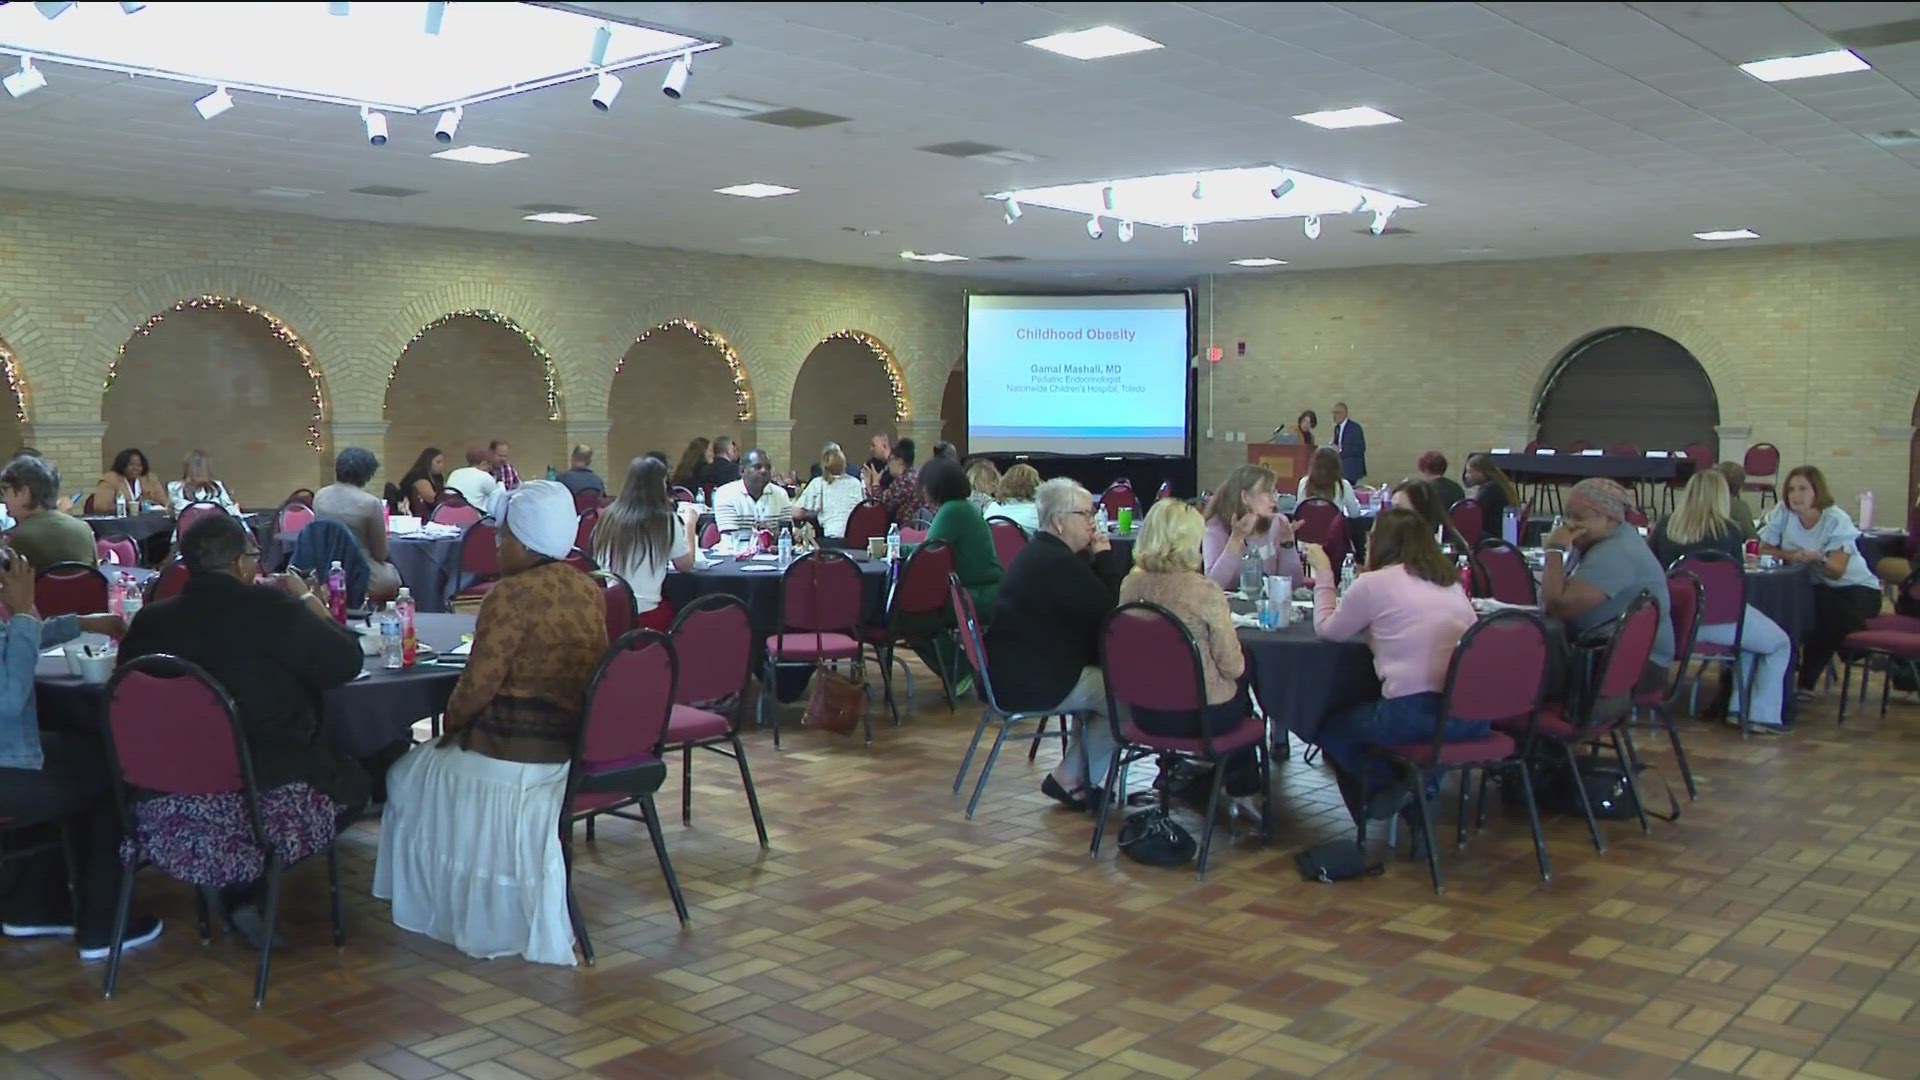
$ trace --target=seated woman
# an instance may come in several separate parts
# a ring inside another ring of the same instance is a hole
[[[1669,567],[1686,555],[1707,550],[1724,554],[1738,566],[1744,565],[1744,538],[1739,523],[1730,517],[1728,486],[1722,474],[1712,469],[1696,472],[1687,482],[1674,512],[1656,523],[1649,541],[1659,562]],[[1701,624],[1697,636],[1700,642],[1731,646],[1739,630],[1742,652],[1735,693],[1744,695],[1750,670],[1757,661],[1759,670],[1753,674],[1754,699],[1750,705],[1739,698],[1737,708],[1746,712],[1749,724],[1763,731],[1782,732],[1781,700],[1792,652],[1792,640],[1778,624],[1749,604],[1738,627],[1733,623]],[[1729,712],[1729,722],[1737,722]]]
[[[1821,469],[1803,465],[1788,472],[1780,501],[1770,510],[1760,529],[1761,551],[1787,562],[1812,567],[1815,590],[1814,622],[1803,637],[1799,679],[1799,697],[1810,700],[1823,672],[1846,635],[1860,630],[1881,607],[1880,583],[1861,556],[1856,542],[1860,532],[1847,513],[1836,505]]]
[[[1655,643],[1647,665],[1636,685],[1636,691],[1651,692],[1665,686],[1674,651],[1669,594],[1663,568],[1636,527],[1625,522],[1625,514],[1634,504],[1633,496],[1621,485],[1605,478],[1588,478],[1570,489],[1562,522],[1545,540],[1546,556],[1539,597],[1547,615],[1563,620],[1572,639],[1606,632],[1642,591],[1652,597],[1659,611]]]
[[[148,460],[142,451],[136,448],[126,448],[117,454],[110,469],[100,478],[92,495],[92,509],[95,514],[114,514],[121,500],[125,501],[127,514],[141,513],[143,507],[159,507],[168,505],[167,494],[156,477],[151,476]]]
[[[315,493],[313,508],[317,518],[337,520],[349,529],[370,564],[366,600],[373,603],[387,602],[397,597],[401,584],[400,574],[389,559],[386,517],[382,500],[364,489],[378,470],[378,460],[369,450],[351,446],[337,455],[335,469],[336,482]]]
[[[1411,510],[1419,514],[1428,524],[1443,548],[1451,547],[1456,553],[1466,554],[1473,546],[1453,525],[1443,505],[1444,497],[1439,494],[1439,488],[1432,481],[1424,479],[1402,480],[1391,489],[1391,505],[1396,508]]]
[[[991,461],[984,458],[978,458],[966,466],[966,476],[971,486],[972,492],[970,498],[974,505],[984,513],[987,507],[995,501],[1001,473]]]
[[[396,486],[389,487],[387,494],[390,507],[394,513],[424,518],[430,511],[445,486],[445,457],[437,447],[426,447]]]
[[[701,485],[703,473],[713,459],[709,437],[701,436],[691,440],[684,451],[677,466],[671,472],[671,485],[685,488],[697,494]]]
[[[913,438],[902,438],[893,444],[885,474],[891,479],[884,485],[881,480],[882,474],[870,465],[863,468],[862,477],[866,498],[878,501],[887,510],[890,522],[909,527],[925,510],[918,473],[914,468],[916,448]]]
[[[212,503],[218,505],[231,514],[240,515],[239,506],[223,483],[212,476],[208,457],[203,451],[194,450],[184,460],[181,479],[167,484],[168,503],[173,513],[177,515],[193,503]]]
[[[1331,446],[1323,446],[1316,449],[1310,461],[1308,473],[1298,482],[1296,494],[1300,501],[1315,498],[1325,499],[1337,506],[1342,514],[1351,517],[1360,515],[1360,508],[1351,483],[1343,478],[1338,450]]]
[[[593,559],[604,569],[626,581],[633,594],[641,626],[665,631],[671,624],[672,610],[661,602],[663,584],[669,564],[683,572],[693,569],[696,545],[693,531],[700,512],[694,504],[676,504],[667,490],[667,468],[652,457],[633,459],[620,497],[601,510],[591,538]]]
[[[1264,467],[1249,464],[1236,467],[1216,492],[1206,510],[1202,554],[1203,572],[1218,587],[1229,590],[1238,588],[1243,559],[1250,547],[1258,551],[1264,575],[1285,575],[1297,582],[1304,576],[1290,520],[1277,510],[1274,473]]]
[[[945,541],[953,559],[953,572],[972,596],[977,611],[994,611],[995,597],[1003,572],[989,526],[970,498],[970,487],[964,469],[955,458],[936,458],[919,471],[919,479],[927,505],[937,508],[927,534],[926,541]],[[930,668],[940,673],[957,672],[956,693],[964,691],[964,680],[971,678],[964,659],[956,654],[950,637],[942,634],[933,639],[932,649],[915,648]],[[946,625],[950,625],[950,616],[943,616]]]
[[[994,500],[982,512],[985,518],[1004,517],[1020,525],[1030,536],[1039,529],[1038,511],[1035,502],[1035,494],[1041,482],[1040,474],[1031,465],[1020,463],[1010,468],[1002,475],[996,488]]]
[[[508,494],[498,540],[502,578],[481,605],[469,660],[446,707],[446,734],[435,743],[417,746],[391,768],[372,893],[391,902],[394,924],[445,942],[476,958],[518,955],[535,962],[570,965],[576,961],[565,893],[565,867],[557,826],[588,684],[607,645],[604,601],[595,580],[561,561],[572,549],[577,526],[571,495],[558,482],[533,481]]]
[[[1318,422],[1317,413],[1309,409],[1302,411],[1296,419],[1292,432],[1300,444],[1310,447],[1316,446],[1316,439],[1315,432]]]
[[[1167,609],[1186,627],[1198,646],[1205,682],[1207,704],[1197,720],[1211,736],[1231,732],[1252,713],[1246,678],[1245,659],[1223,591],[1201,573],[1201,547],[1207,524],[1198,511],[1176,499],[1158,499],[1146,516],[1135,544],[1132,569],[1120,584],[1120,603],[1151,602]],[[1223,790],[1245,810],[1257,814],[1259,786],[1256,751],[1247,747],[1224,758]],[[1178,737],[1197,738],[1192,715],[1162,716],[1141,712],[1134,720],[1149,733]]]
[[[796,521],[811,519],[816,521],[822,538],[840,539],[845,536],[846,524],[853,510],[864,498],[864,489],[860,480],[848,474],[845,454],[837,444],[829,444],[822,452],[819,462],[820,474],[808,482],[793,509],[793,516]]]
[[[1414,511],[1395,508],[1380,514],[1369,535],[1366,565],[1342,597],[1337,591],[1336,569],[1318,545],[1307,548],[1314,577],[1314,629],[1323,640],[1367,642],[1383,687],[1381,700],[1358,704],[1324,719],[1318,733],[1319,745],[1333,766],[1338,787],[1354,820],[1386,818],[1402,807],[1403,795],[1390,764],[1363,749],[1369,744],[1392,744],[1432,737],[1453,649],[1477,618],[1453,564],[1442,555],[1426,520]],[[1449,720],[1445,734],[1453,740],[1485,735],[1490,725]]]
[[[1445,455],[1437,450],[1428,450],[1421,455],[1416,464],[1420,479],[1426,481],[1432,488],[1437,499],[1438,507],[1443,516],[1457,502],[1466,497],[1466,492],[1459,483],[1447,475],[1449,464]]]
[[[1516,486],[1486,454],[1474,454],[1468,457],[1465,471],[1467,497],[1474,499],[1482,508],[1484,537],[1471,539],[1501,538],[1505,512],[1508,508],[1521,506]],[[1526,524],[1522,521],[1521,525],[1523,532]]]
[[[63,562],[77,562],[91,567],[97,560],[97,548],[93,531],[87,523],[71,515],[58,512],[54,507],[60,482],[58,470],[44,458],[22,454],[0,470],[0,495],[14,524],[8,535],[13,549],[43,569]]]

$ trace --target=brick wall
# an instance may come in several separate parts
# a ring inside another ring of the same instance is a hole
[[[727,434],[748,445],[755,438],[753,422],[739,422],[732,374],[722,353],[685,328],[676,327],[657,332],[628,350],[620,371],[612,380],[608,411],[611,423],[602,475],[611,485],[621,482],[632,459],[651,450],[663,450],[676,465],[688,443],[695,437]],[[775,449],[784,455],[785,445]]]
[[[385,476],[398,477],[426,446],[438,447],[447,458],[449,471],[462,466],[466,449],[503,438],[523,479],[540,479],[549,464],[564,468],[564,436],[559,423],[548,419],[544,370],[522,337],[508,326],[465,315],[437,325],[403,352],[387,391],[385,450],[370,446],[380,455]]]
[[[891,432],[895,426],[892,398],[884,371],[866,345],[844,338],[823,342],[813,352],[802,369],[794,390],[795,425],[791,436],[792,452],[785,456],[775,452],[775,465],[778,472],[795,471],[804,476],[828,441],[836,442],[857,461],[865,461],[864,449],[875,431]],[[937,408],[937,397],[926,408],[930,412]],[[856,417],[865,417],[866,424],[855,424]]]

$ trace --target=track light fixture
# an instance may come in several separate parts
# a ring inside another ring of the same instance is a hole
[[[1387,230],[1389,220],[1394,212],[1391,206],[1375,209],[1373,219],[1368,230],[1375,236],[1380,236]]]
[[[203,120],[210,120],[233,108],[234,100],[224,86],[219,86],[211,93],[195,101],[194,107]]]
[[[0,84],[13,98],[18,98],[47,85],[46,75],[34,66],[32,56],[22,56],[19,70],[0,79]]]
[[[677,101],[681,99],[690,76],[691,53],[684,53],[673,61],[663,81],[661,89],[663,95],[672,100]]]
[[[1010,225],[1016,222],[1022,215],[1022,211],[1017,201],[1009,197],[1005,202],[1005,222]]]
[[[1303,220],[1303,232],[1307,239],[1316,240],[1320,237],[1322,230],[1320,215],[1307,215]]]
[[[438,36],[441,32],[448,4],[437,0],[426,4],[426,11],[424,25],[424,33],[431,36]]]
[[[1104,234],[1104,230],[1100,219],[1097,215],[1090,218],[1087,222],[1085,228],[1090,239],[1097,240],[1101,239]]]
[[[33,5],[45,19],[50,21],[56,19],[75,5],[70,2],[37,2]]]
[[[1113,185],[1107,185],[1102,190],[1103,204],[1106,210],[1110,212],[1116,210],[1116,193]]]
[[[1196,179],[1191,192],[1191,198],[1195,200],[1201,200],[1204,196],[1202,180]]]
[[[339,2],[339,0],[335,0],[328,3],[329,14],[336,17],[347,17],[350,13],[350,4],[347,2]]]
[[[1129,220],[1122,220],[1119,224],[1117,235],[1121,243],[1129,243],[1133,240],[1135,233],[1135,224]]]
[[[590,67],[598,68],[604,66],[611,42],[612,32],[611,27],[604,23],[596,28],[589,54],[588,63]]]
[[[442,113],[436,126],[434,136],[437,141],[444,144],[452,142],[463,117],[465,108],[457,106]]]
[[[1270,194],[1276,200],[1283,198],[1295,188],[1295,181],[1289,177],[1281,180],[1279,184],[1272,188]]]
[[[623,81],[614,74],[603,72],[597,76],[595,89],[590,98],[592,105],[598,110],[604,112],[609,110],[623,88]]]
[[[146,3],[138,2],[121,2],[119,6],[124,14],[129,15],[137,14],[148,6]]]
[[[1197,244],[1199,237],[1197,225],[1192,224],[1188,224],[1182,227],[1181,239],[1184,244]]]
[[[360,112],[365,128],[368,142],[375,147],[384,146],[388,141],[388,129],[387,120],[384,114],[363,107]]]

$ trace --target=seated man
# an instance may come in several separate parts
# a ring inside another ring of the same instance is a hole
[[[96,542],[92,528],[79,518],[56,511],[60,474],[51,463],[37,456],[21,455],[0,471],[0,493],[15,524],[11,533],[12,548],[41,570],[61,562],[78,562],[92,567],[96,561]]]
[[[606,482],[592,469],[593,449],[585,444],[576,444],[571,451],[569,468],[556,478],[576,497],[586,490],[606,494]]]
[[[1565,621],[1570,639],[1607,632],[1641,591],[1649,593],[1659,609],[1657,636],[1648,665],[1636,688],[1647,692],[1665,684],[1675,648],[1665,572],[1638,529],[1624,521],[1634,499],[1621,485],[1603,478],[1590,478],[1575,485],[1568,496],[1564,521],[1545,539],[1546,563],[1539,596],[1546,614]],[[1565,565],[1569,548],[1573,553],[1571,570]]]
[[[769,456],[762,450],[756,448],[748,451],[742,459],[739,479],[719,487],[713,493],[712,503],[717,528],[723,533],[763,521],[777,521],[790,518],[792,501],[786,490],[772,483],[772,466]]]
[[[1086,809],[1095,779],[1104,778],[1115,748],[1110,725],[1104,716],[1105,690],[1098,662],[1100,624],[1117,603],[1125,567],[1093,525],[1093,497],[1072,479],[1056,478],[1042,483],[1035,492],[1039,530],[1006,569],[1001,578],[985,641],[990,675],[998,704],[1010,711],[1092,711],[1080,737],[1042,784],[1042,792],[1073,809]]]
[[[493,473],[496,464],[491,452],[486,447],[474,446],[466,451],[466,465],[447,476],[444,488],[458,491],[470,505],[487,513],[500,486]]]
[[[358,764],[321,739],[318,704],[323,691],[353,680],[363,668],[364,657],[357,636],[334,622],[325,605],[297,576],[281,575],[270,585],[257,585],[260,553],[243,523],[224,515],[198,520],[180,540],[180,555],[190,576],[180,595],[145,607],[128,630],[119,652],[121,663],[147,654],[171,654],[201,666],[228,691],[236,704],[249,747],[257,787],[262,791],[300,781],[331,798],[343,823],[359,813],[368,801],[369,779]],[[228,920],[258,949],[264,929],[255,883],[221,890]]]

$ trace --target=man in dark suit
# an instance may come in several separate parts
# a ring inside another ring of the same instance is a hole
[[[1343,478],[1351,484],[1358,485],[1367,472],[1365,435],[1361,425],[1349,418],[1349,411],[1344,401],[1334,404],[1332,415],[1334,422],[1332,444],[1339,451]]]
[[[995,696],[1002,707],[1015,711],[1090,711],[1081,736],[1042,783],[1042,792],[1076,810],[1099,804],[1090,797],[1096,780],[1105,777],[1114,749],[1111,727],[1103,716],[1106,692],[1098,662],[1101,622],[1116,605],[1125,567],[1093,524],[1095,500],[1085,488],[1068,478],[1058,478],[1041,483],[1035,494],[1039,531],[1011,562],[1002,577],[985,643]]]
[[[701,473],[700,480],[703,485],[716,489],[741,479],[741,473],[738,459],[740,451],[738,445],[731,436],[722,435],[714,437],[712,443],[713,460],[705,465]]]

